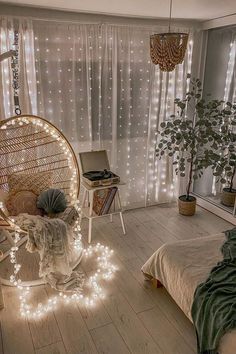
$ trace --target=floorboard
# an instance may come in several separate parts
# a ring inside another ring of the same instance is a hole
[[[184,337],[181,337],[175,327],[169,322],[167,318],[158,308],[154,308],[154,309],[143,312],[137,315],[141,320],[161,349],[161,354],[196,354],[196,351],[190,348],[189,346],[185,341]]]
[[[37,350],[36,349],[36,354],[65,354],[67,353],[65,349],[64,345],[62,341],[55,343],[44,347]]]
[[[32,339],[29,327],[27,320],[22,318],[19,312],[19,306],[17,294],[18,292],[16,289],[8,287],[3,287],[4,294],[5,308],[0,312],[2,325],[2,332],[3,350],[4,354],[31,354],[35,353]]]
[[[103,302],[115,326],[129,349],[132,353],[139,354],[147,353],[154,354],[162,354],[160,347],[157,345],[145,327],[123,295],[115,285],[111,283],[108,287],[106,297]]]
[[[127,354],[131,353],[128,349],[118,332],[114,325],[111,322],[111,324],[95,329],[90,332],[92,336],[96,346],[99,354]]]
[[[59,329],[53,313],[54,312],[50,312],[41,318],[37,319],[32,319],[28,321],[35,350],[36,349],[49,345],[61,340],[61,337]],[[32,295],[30,300],[33,307],[36,307],[38,303],[45,303],[48,297],[46,290],[42,287],[35,287],[30,291],[32,291]]]
[[[73,354],[96,354],[97,351],[91,336],[76,304],[69,304],[71,305],[64,304],[60,304],[59,308],[55,311],[55,315],[60,331],[63,342],[68,353]]]
[[[106,325],[110,324],[112,321],[106,310],[106,309],[102,302],[99,300],[97,304],[97,306],[91,308],[91,307],[85,305],[85,306],[78,305],[79,308],[81,313],[82,317],[86,324],[88,329],[90,330]]]

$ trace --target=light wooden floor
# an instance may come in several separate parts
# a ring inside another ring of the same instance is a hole
[[[119,268],[114,279],[105,284],[106,298],[92,310],[73,305],[60,306],[57,310],[41,320],[29,321],[20,318],[18,310],[18,302],[15,289],[4,287],[5,309],[0,312],[1,323],[0,332],[0,353],[9,354],[65,354],[91,354],[95,353],[112,354],[124,354],[128,353],[139,354],[192,354],[196,353],[195,337],[192,325],[169,296],[164,289],[153,289],[148,282],[144,282],[140,269],[142,265],[155,250],[165,242],[201,237],[216,233],[232,227],[229,223],[206,211],[199,208],[195,217],[184,217],[179,215],[175,206],[158,206],[126,212],[124,216],[127,228],[127,235],[123,237],[118,217],[110,224],[106,218],[95,221],[96,228],[93,233],[93,242],[101,242],[113,248],[115,252],[114,259]],[[48,287],[33,288],[34,301],[44,301],[51,291]],[[84,234],[87,230],[86,220],[83,225]]]

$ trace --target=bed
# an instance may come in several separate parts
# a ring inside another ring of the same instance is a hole
[[[185,240],[163,245],[154,253],[142,267],[142,271],[147,280],[153,280],[157,286],[164,286],[168,292],[192,323],[191,312],[191,308],[195,290],[198,285],[206,280],[211,270],[222,258],[221,247],[225,240],[225,235],[221,233],[216,235],[189,240]],[[219,354],[236,354],[236,328],[222,337],[219,347]]]

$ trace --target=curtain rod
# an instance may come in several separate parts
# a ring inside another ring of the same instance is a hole
[[[136,23],[134,24],[117,23],[103,22],[91,22],[75,21],[56,19],[49,19],[33,18],[32,16],[31,20],[33,21],[48,22],[60,22],[68,24],[77,25],[98,25],[102,26],[107,25],[121,27],[119,26],[130,27],[138,27],[142,26],[142,28],[146,28],[149,29],[155,27],[165,26],[168,27],[168,21],[163,21],[163,23],[157,24],[149,24],[151,25],[144,24],[144,25]],[[180,23],[179,25],[178,23],[178,27],[189,28],[189,26],[184,25]],[[176,25],[173,23],[175,27],[177,24]]]
[[[89,21],[91,22],[80,20],[75,20],[56,18],[43,18],[31,16],[13,15],[3,15],[0,17],[10,17],[14,19],[29,19],[33,21],[50,22],[56,22],[69,24],[74,25],[98,25],[103,26],[103,25],[130,27],[140,27],[150,29],[157,27],[164,26],[168,27],[168,19],[152,19],[152,21],[161,21],[161,23],[159,24],[142,24],[143,21],[146,21],[146,19],[140,19],[140,23],[138,23],[139,19],[140,18],[135,18],[133,19],[137,21],[137,23],[131,23],[133,24],[125,23],[115,23],[103,21]],[[177,22],[173,22],[174,27],[186,28],[190,28],[195,29],[196,27],[199,28],[196,23],[190,25],[190,23],[186,24],[179,22],[181,20],[176,20]],[[88,14],[83,14],[86,15]],[[95,16],[97,15],[92,15]]]

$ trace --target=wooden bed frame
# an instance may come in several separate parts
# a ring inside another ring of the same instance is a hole
[[[162,288],[163,286],[161,282],[157,279],[154,278],[148,274],[143,272],[143,274],[146,280],[147,280],[151,282],[152,282],[153,287],[156,288]]]

